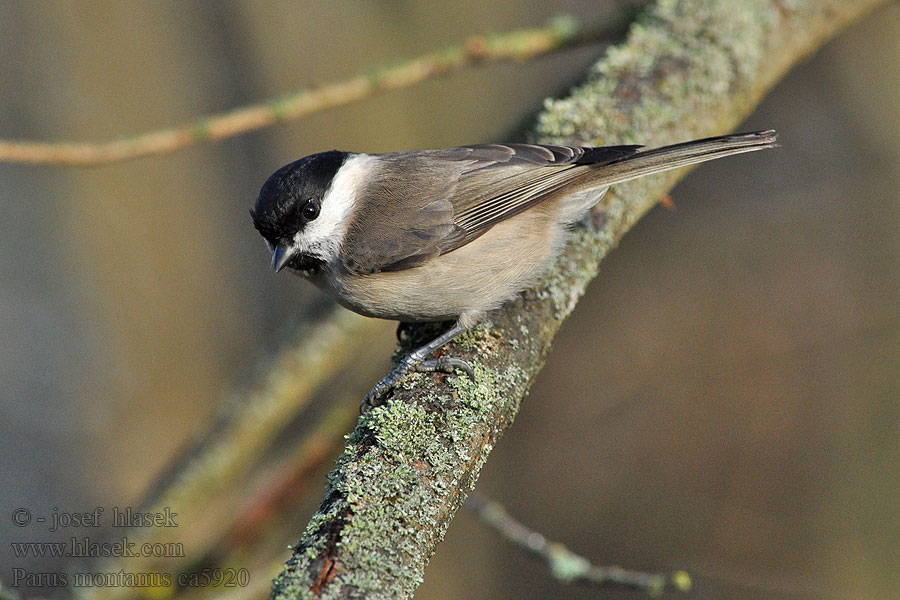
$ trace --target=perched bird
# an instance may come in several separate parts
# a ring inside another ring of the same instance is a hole
[[[272,266],[277,273],[286,267],[313,282],[345,307],[366,316],[412,322],[456,320],[450,330],[411,353],[365,397],[363,407],[374,405],[410,372],[460,369],[473,374],[466,362],[450,357],[426,360],[437,349],[479,321],[483,316],[537,280],[564,246],[568,226],[582,218],[613,184],[705,161],[776,146],[774,130],[702,139],[648,150],[635,145],[596,147],[520,144],[484,144],[436,150],[417,150],[380,154],[365,154],[332,150],[304,157],[277,170],[264,184],[250,216],[272,252]]]

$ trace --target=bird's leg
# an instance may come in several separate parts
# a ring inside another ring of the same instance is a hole
[[[458,358],[444,357],[428,360],[426,358],[465,331],[465,327],[456,322],[453,327],[426,344],[418,348],[402,359],[396,368],[375,385],[371,391],[364,397],[360,407],[361,412],[365,412],[372,408],[381,404],[386,393],[397,386],[413,372],[433,372],[438,371],[450,373],[455,369],[461,370],[474,379],[474,371],[466,362]]]

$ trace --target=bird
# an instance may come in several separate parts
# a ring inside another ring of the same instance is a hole
[[[272,267],[276,273],[286,269],[312,282],[343,306],[364,316],[415,323],[453,320],[450,329],[410,353],[363,398],[363,411],[382,403],[385,396],[412,372],[451,371],[458,369],[473,377],[473,370],[466,362],[452,356],[429,359],[439,348],[478,323],[490,312],[538,280],[566,244],[568,230],[600,201],[611,185],[697,163],[778,146],[774,129],[700,139],[651,149],[638,145],[586,146],[517,143],[479,144],[432,150],[413,150],[374,154],[333,150],[309,155],[279,168],[265,181],[250,213],[254,225],[272,253]]]

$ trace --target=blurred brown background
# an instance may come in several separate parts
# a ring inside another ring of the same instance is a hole
[[[564,329],[536,388],[488,463],[477,487],[523,520],[595,561],[651,570],[685,568],[697,579],[696,598],[894,598],[900,585],[900,248],[899,7],[895,2],[849,30],[782,83],[742,129],[778,128],[782,149],[718,163],[694,171],[673,193],[677,211],[655,210],[626,237]],[[276,128],[166,156],[87,170],[0,165],[0,472],[0,580],[10,583],[10,541],[24,541],[7,517],[16,508],[75,510],[133,504],[181,444],[204,426],[225,391],[239,382],[282,325],[319,294],[296,278],[271,276],[264,246],[250,225],[247,210],[268,173],[292,159],[324,148],[382,151],[509,139],[548,96],[564,94],[599,54],[596,46],[521,65],[491,65]],[[593,22],[621,9],[614,2],[350,2],[334,5],[306,2],[171,2],[0,3],[0,138],[103,139],[182,122],[459,42],[472,33],[539,25],[562,11]],[[602,595],[592,588],[559,586],[544,570],[461,512],[428,570],[418,598],[586,598]]]

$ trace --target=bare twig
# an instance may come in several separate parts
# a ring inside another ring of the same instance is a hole
[[[502,505],[473,492],[465,504],[481,521],[506,539],[528,552],[546,561],[552,574],[557,580],[567,584],[583,582],[601,586],[620,586],[642,590],[651,595],[657,595],[667,590],[686,592],[691,589],[691,578],[686,572],[678,571],[668,575],[647,573],[629,570],[614,566],[595,566],[585,558],[573,552],[561,543],[547,540],[544,535],[529,528],[509,515]]]
[[[492,323],[469,334],[445,350],[475,366],[475,381],[452,377],[422,377],[362,418],[329,480],[324,499],[273,586],[272,599],[319,598],[409,598],[421,581],[427,563],[455,513],[471,490],[495,442],[512,421],[550,347],[554,335],[596,273],[601,260],[644,213],[678,180],[684,173],[666,174],[621,185],[598,209],[596,223],[575,231],[567,248],[539,288],[492,315]],[[851,22],[885,0],[668,0],[659,2],[621,46],[614,48],[592,69],[593,77],[567,99],[548,103],[540,119],[536,139],[547,142],[638,142],[657,145],[723,133],[735,127],[787,70]]]
[[[519,30],[500,35],[472,36],[463,44],[413,59],[373,72],[261,102],[253,105],[205,117],[184,125],[102,142],[43,142],[0,140],[0,161],[75,166],[94,166],[128,160],[151,155],[167,154],[198,143],[219,140],[286,121],[292,121],[323,110],[353,103],[375,95],[402,88],[480,64],[505,61],[525,61],[557,51],[599,41],[621,22],[607,22],[603,28],[585,28],[571,17],[557,17],[542,28]],[[630,11],[622,11],[622,18],[630,16]]]

